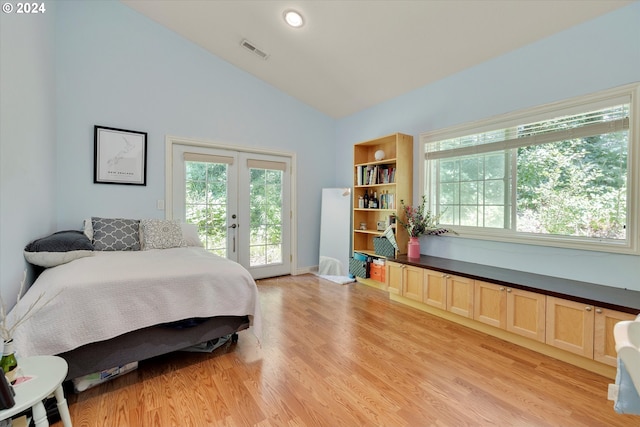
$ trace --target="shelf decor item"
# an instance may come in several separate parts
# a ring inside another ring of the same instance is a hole
[[[404,221],[398,218],[397,222],[406,229],[410,239],[408,245],[408,258],[419,258],[420,254],[420,243],[418,238],[423,235],[439,235],[447,233],[458,234],[454,231],[439,225],[440,215],[435,215],[429,210],[425,210],[426,199],[423,194],[421,204],[416,207],[409,205],[405,205],[403,200],[401,200],[402,210],[405,215]]]
[[[407,254],[408,258],[420,258],[420,242],[418,237],[410,237],[409,240],[408,245],[408,249]]]
[[[378,150],[374,153],[374,157],[376,161],[380,161],[384,159],[385,157],[385,152],[382,150]]]
[[[379,236],[374,238],[374,243],[375,255],[380,255],[389,258],[393,258],[395,254],[395,249],[393,245],[386,236]]]

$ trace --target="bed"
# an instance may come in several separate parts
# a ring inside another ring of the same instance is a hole
[[[261,336],[261,315],[256,284],[246,269],[236,263],[212,254],[198,245],[188,246],[183,239],[173,243],[151,244],[151,234],[142,234],[139,250],[90,250],[74,259],[44,270],[9,314],[9,323],[18,319],[40,298],[37,311],[16,329],[13,335],[15,349],[20,357],[39,355],[58,355],[66,359],[69,365],[68,379],[160,355],[249,329],[259,343]],[[95,249],[99,238],[87,239]],[[140,231],[152,231],[142,221]]]

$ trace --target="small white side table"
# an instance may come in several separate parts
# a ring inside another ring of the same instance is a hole
[[[68,366],[65,360],[56,356],[32,356],[18,359],[19,374],[33,377],[32,379],[14,387],[15,393],[15,406],[0,411],[0,420],[6,419],[31,407],[34,421],[36,427],[48,427],[49,423],[43,401],[48,396],[53,393],[56,399],[59,413],[64,427],[72,427],[68,406],[63,391],[62,384],[68,372]]]

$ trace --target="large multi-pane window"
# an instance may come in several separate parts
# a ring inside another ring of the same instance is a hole
[[[421,140],[425,161],[425,189],[431,208],[441,215],[440,223],[456,228],[463,235],[501,240],[620,252],[637,252],[637,186],[633,178],[638,176],[633,155],[638,152],[638,135],[634,131],[638,86],[616,90],[609,93],[554,105],[454,129],[422,134]]]

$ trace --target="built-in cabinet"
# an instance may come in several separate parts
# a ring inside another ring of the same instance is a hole
[[[403,264],[396,263],[390,262],[386,262],[387,272],[387,291],[391,294],[402,295],[402,287],[405,280],[403,276],[404,271],[407,266]]]
[[[570,352],[578,354],[614,366],[616,365],[616,357],[615,344],[613,336],[613,327],[618,321],[635,319],[634,315],[559,298],[548,296],[547,301],[546,330],[546,343]]]
[[[504,286],[481,281],[476,281],[475,285],[474,316],[474,320],[502,329],[506,329],[507,305],[506,291]]]
[[[387,266],[389,274],[388,292],[391,293],[403,296],[410,299],[422,302],[423,288],[423,275],[424,269],[417,267],[391,262],[387,262]]]
[[[545,342],[545,310],[546,300],[545,295],[487,282],[476,280],[475,285],[474,312],[473,318],[477,321],[541,342]]]
[[[473,318],[474,290],[474,280],[468,278],[452,275],[445,275],[446,282],[447,310],[455,314],[469,318]]]
[[[423,302],[428,305],[443,310],[447,310],[447,275],[441,272],[425,269],[424,272],[423,282],[424,280]]]
[[[506,287],[507,301],[507,331],[541,342],[545,342],[545,317],[546,297],[545,295],[519,289]]]
[[[613,366],[617,366],[617,353],[615,347],[615,342],[613,334],[613,329],[616,323],[623,321],[636,319],[634,315],[604,308],[596,307],[594,319],[594,360]]]
[[[388,262],[390,277],[388,288],[389,293],[399,294],[406,298],[440,308],[462,316],[473,318],[473,307],[474,281],[464,277],[446,274],[418,267],[392,262]],[[394,277],[397,282],[393,282]]]
[[[403,276],[402,295],[413,300],[422,301],[423,295],[423,269],[421,268],[410,266],[404,266],[403,271]]]
[[[617,358],[613,336],[614,325],[620,320],[633,320],[635,315],[495,283],[440,272],[417,266],[387,261],[388,277],[387,289],[391,294],[454,314],[523,337],[615,367]]]
[[[562,349],[571,352],[587,357],[592,357],[593,353],[594,333],[594,314],[593,307],[582,303],[548,296],[547,300],[546,323],[546,343]]]

